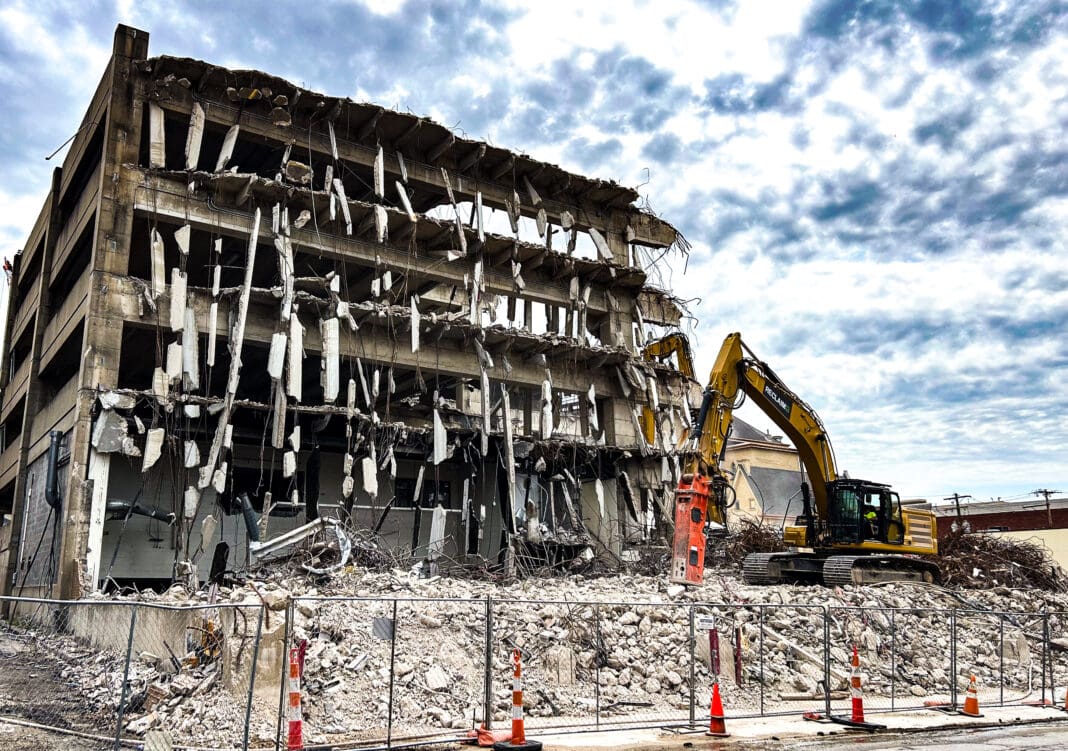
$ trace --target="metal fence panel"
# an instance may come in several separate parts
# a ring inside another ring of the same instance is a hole
[[[78,742],[89,748],[109,748],[113,745],[119,713],[132,610],[128,607],[89,610],[81,603],[5,599],[3,603],[7,617],[0,630],[0,694],[3,698],[0,714],[17,720],[77,733]],[[78,634],[71,625],[91,619],[100,622],[111,619],[116,639],[105,645],[87,634]],[[20,728],[16,726],[15,737],[21,739]]]
[[[482,723],[506,731],[512,722],[512,651],[521,650],[527,732],[662,727],[694,732],[707,726],[714,673],[727,718],[830,712],[849,717],[852,648],[857,646],[866,712],[876,713],[938,704],[962,707],[971,675],[976,675],[980,707],[1063,700],[1068,689],[1068,613],[1003,613],[962,609],[903,609],[760,604],[559,602],[555,601],[335,598],[314,597],[262,604],[168,605],[160,602],[3,600],[6,617],[0,628],[0,713],[18,733],[38,732],[27,724],[64,734],[65,748],[93,749],[145,742],[151,733],[161,734],[177,747],[222,749],[286,747],[286,674],[290,647],[302,650],[301,711],[304,744],[386,746],[457,740]]]

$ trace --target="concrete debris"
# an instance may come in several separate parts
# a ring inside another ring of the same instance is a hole
[[[103,454],[109,453],[122,452],[128,431],[128,424],[126,418],[113,410],[105,408],[101,412],[94,425],[91,442],[96,451]]]

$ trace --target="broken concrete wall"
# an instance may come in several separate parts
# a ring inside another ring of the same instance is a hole
[[[640,350],[655,325],[675,326],[682,319],[678,301],[649,285],[644,260],[687,245],[671,226],[638,206],[638,192],[463,137],[425,118],[311,92],[262,72],[230,71],[186,58],[147,58],[147,33],[120,27],[112,63],[85,122],[98,122],[99,154],[85,135],[76,138],[70,167],[114,176],[99,195],[64,195],[71,181],[57,179],[64,205],[85,198],[85,215],[106,220],[87,243],[74,245],[64,218],[53,211],[44,247],[85,266],[67,301],[60,290],[50,307],[84,326],[84,341],[71,341],[71,365],[81,364],[75,390],[42,389],[44,411],[74,410],[73,485],[102,484],[63,531],[65,593],[76,593],[80,576],[165,571],[187,548],[152,532],[154,521],[132,517],[112,568],[116,522],[104,520],[107,501],[160,500],[181,519],[171,537],[196,539],[198,523],[216,505],[209,485],[230,483],[242,469],[301,476],[320,437],[318,503],[309,504],[308,516],[351,510],[356,528],[380,532],[382,544],[418,551],[429,543],[432,511],[398,507],[381,517],[391,497],[403,495],[421,461],[455,484],[445,518],[443,555],[494,558],[520,523],[511,476],[520,470],[548,482],[567,465],[597,463],[606,493],[593,507],[583,492],[583,519],[595,512],[599,539],[618,541],[623,536],[601,526],[620,522],[613,486],[619,472],[637,473],[675,451],[666,428],[652,445],[642,442],[638,420],[646,406],[662,415],[683,381],[674,369],[643,363]],[[139,405],[120,416],[93,406],[92,389],[121,390]],[[125,463],[131,442],[144,453],[159,448],[164,456],[144,473]],[[245,548],[243,525],[227,515],[221,534],[237,549]],[[181,439],[183,446],[147,444],[141,431],[146,426]],[[544,465],[516,456],[520,440],[537,445]],[[294,517],[269,519],[269,535],[305,520],[299,509]],[[464,502],[460,485],[473,460],[481,469]],[[34,351],[56,347],[58,334],[44,334]],[[38,279],[54,278],[47,252]],[[539,517],[535,537],[556,522]],[[291,148],[297,132],[307,134],[299,151]],[[32,356],[29,384],[41,376]],[[455,456],[461,444],[479,458]]]

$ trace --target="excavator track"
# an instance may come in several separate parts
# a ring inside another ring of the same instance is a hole
[[[915,581],[932,583],[938,580],[938,568],[932,563],[923,559],[892,555],[866,555],[864,556],[832,556],[826,559],[823,565],[823,582],[828,586],[846,586],[856,584],[867,584],[891,581]]]
[[[746,584],[759,585],[768,585],[781,583],[783,579],[778,566],[773,564],[776,554],[772,553],[759,553],[746,556],[743,563],[743,580]]]

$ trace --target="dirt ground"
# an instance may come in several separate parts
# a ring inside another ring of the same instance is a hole
[[[0,748],[22,751],[50,751],[60,748],[76,751],[95,751],[112,747],[110,743],[100,742],[24,727],[3,720],[9,718],[100,735],[108,734],[104,727],[106,718],[90,712],[81,698],[79,688],[59,677],[65,665],[61,655],[44,655],[18,636],[0,627]]]

